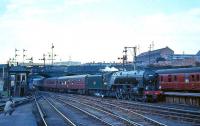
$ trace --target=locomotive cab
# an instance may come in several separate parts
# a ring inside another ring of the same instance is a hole
[[[162,95],[162,93],[159,88],[160,88],[159,85],[159,80],[158,80],[159,78],[157,73],[151,70],[146,70],[144,74],[144,83],[145,87],[144,92],[144,100],[147,101],[154,102],[161,99]]]

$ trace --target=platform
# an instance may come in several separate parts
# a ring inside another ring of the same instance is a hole
[[[191,97],[199,97],[200,99],[200,93],[191,93],[177,92],[164,92],[164,95],[173,96],[178,96]]]
[[[15,106],[18,106],[26,103],[30,101],[31,100],[27,97],[14,97],[12,98],[15,103]],[[6,101],[10,100],[9,99],[8,97],[6,98],[1,98],[0,101],[0,113],[2,111],[5,105]]]
[[[30,103],[28,104],[27,104],[14,108],[16,109],[10,117],[10,115],[6,115],[5,117],[4,113],[1,113],[0,116],[0,126],[37,126],[35,118],[33,114],[32,113],[32,104]]]
[[[196,106],[200,107],[200,93],[192,93],[176,92],[166,92],[164,93],[167,104],[168,103],[184,104],[189,105]]]

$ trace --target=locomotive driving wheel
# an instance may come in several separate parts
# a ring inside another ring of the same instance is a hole
[[[115,94],[117,99],[123,99],[123,95],[122,90],[121,88],[117,88],[116,91],[116,93]]]

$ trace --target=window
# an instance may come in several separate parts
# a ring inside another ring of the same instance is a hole
[[[191,81],[195,81],[195,76],[193,75],[191,75]]]
[[[163,76],[161,76],[160,79],[161,82],[163,82]]]
[[[177,81],[177,77],[178,76],[174,75],[174,79],[172,80]]]
[[[190,78],[189,74],[186,73],[184,76],[185,76],[185,83],[189,84],[190,80],[191,82],[191,76]]]
[[[168,75],[168,82],[172,82],[172,76],[170,75]]]
[[[200,79],[200,75],[198,73],[196,76],[196,81],[199,81]]]

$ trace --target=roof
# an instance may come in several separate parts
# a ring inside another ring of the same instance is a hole
[[[56,78],[60,80],[65,79],[77,79],[84,78],[88,75],[74,75],[72,76],[64,76],[58,77]]]
[[[196,55],[193,54],[174,54],[173,56],[186,57],[191,57]]]
[[[182,68],[168,69],[157,70],[156,72],[159,74],[169,74],[182,73],[191,73],[200,72],[200,67],[192,67],[190,68]]]
[[[166,50],[166,49],[171,51],[174,52],[173,50],[168,47],[164,47],[166,48],[163,48],[151,51],[151,54],[160,53],[164,50]],[[149,55],[149,50],[148,52],[141,53],[141,54],[137,56],[140,56]]]
[[[19,73],[24,72],[26,73],[30,72],[26,67],[22,66],[15,66],[11,67],[9,71],[15,73]]]
[[[199,55],[200,57],[200,49],[196,55]]]
[[[4,68],[8,66],[7,64],[0,64],[0,68],[3,68],[4,66]]]

